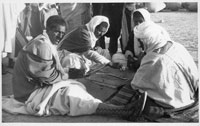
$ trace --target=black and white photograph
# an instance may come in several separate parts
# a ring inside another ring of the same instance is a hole
[[[0,26],[1,60],[1,104],[2,108],[1,125],[20,125],[24,124],[42,125],[46,124],[51,125],[80,125],[84,124],[97,125],[142,125],[165,124],[169,125],[173,124],[192,125],[196,126],[199,125],[199,62],[200,56],[198,55],[199,27],[199,1],[150,1],[146,2],[140,1],[82,1],[38,1],[10,1],[2,0],[0,3]]]

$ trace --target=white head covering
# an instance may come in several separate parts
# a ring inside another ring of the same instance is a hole
[[[106,32],[107,32],[109,27],[110,27],[109,20],[107,17],[98,15],[96,16],[94,16],[86,25],[89,31],[91,39],[92,48],[95,46],[97,39],[94,34],[95,28],[100,24],[103,22],[106,22],[108,25]]]
[[[167,32],[167,31],[160,26],[151,21],[147,21],[146,23],[146,21],[142,23],[135,27],[134,30],[135,37],[141,39],[144,45],[144,51],[147,53],[153,51],[155,49],[157,49],[163,46],[168,42],[166,41],[170,41],[171,40],[168,33]]]
[[[139,12],[142,16],[144,19],[144,21],[151,21],[150,15],[149,11],[144,8],[140,8],[136,10],[135,10],[133,14],[136,12]],[[139,47],[138,43],[139,44],[137,41],[137,40],[134,36],[134,52],[137,57],[141,52],[142,51],[141,48],[137,48]]]
[[[135,10],[133,14],[136,12],[139,12],[143,17],[145,22],[146,21],[151,21],[150,14],[145,8],[140,8],[136,10]]]

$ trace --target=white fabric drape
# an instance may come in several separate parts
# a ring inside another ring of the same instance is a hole
[[[58,83],[69,83],[69,85],[63,88],[59,89],[58,90],[58,91],[53,94],[46,107],[45,106],[46,111],[42,114],[46,116],[55,115],[65,115],[74,116],[91,114],[95,113],[96,110],[98,106],[102,101],[98,99],[95,98],[87,92],[85,87],[84,86],[84,85],[79,82],[75,83],[73,79],[70,83],[69,79],[68,82],[64,81]],[[36,115],[38,106],[47,96],[52,88],[52,86],[47,86],[49,87],[40,88],[34,91],[25,103],[22,103],[17,101],[12,97],[5,97],[5,95],[2,99],[2,108],[3,110],[13,114],[21,114]],[[49,113],[45,112],[49,111]]]
[[[1,23],[0,26],[1,26],[0,31],[1,36],[0,38],[1,48],[1,52],[6,53],[12,53],[12,56],[10,57],[14,57],[15,47],[15,35],[17,22],[17,18],[20,12],[24,9],[25,5],[22,3],[0,3],[0,16],[1,14],[0,23]]]

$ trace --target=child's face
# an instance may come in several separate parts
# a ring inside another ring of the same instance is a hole
[[[134,26],[141,24],[143,21],[144,23],[144,18],[141,16],[140,16],[136,18],[133,18],[134,24]]]
[[[108,25],[107,23],[102,23],[96,27],[94,33],[95,37],[98,39],[106,33]]]

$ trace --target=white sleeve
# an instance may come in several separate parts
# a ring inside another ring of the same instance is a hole
[[[88,50],[90,51],[84,52],[84,56],[89,59],[95,62],[103,64],[107,64],[111,61],[109,60],[103,56],[98,53],[98,52],[92,50]]]

